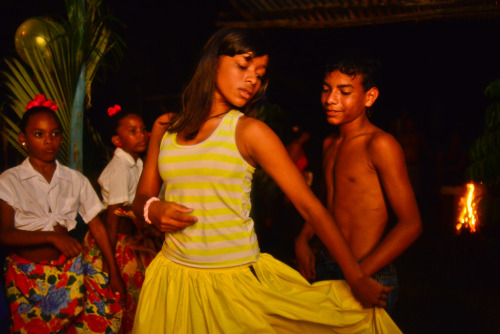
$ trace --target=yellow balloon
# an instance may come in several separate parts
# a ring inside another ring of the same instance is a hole
[[[15,45],[17,53],[25,62],[29,64],[28,59],[28,54],[33,62],[36,52],[41,55],[45,65],[52,67],[49,44],[62,34],[63,28],[57,23],[51,20],[44,18],[30,18],[21,24],[18,28],[15,35]]]

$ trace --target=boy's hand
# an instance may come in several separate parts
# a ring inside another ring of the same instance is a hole
[[[316,274],[315,267],[316,259],[314,254],[308,243],[303,240],[299,238],[295,242],[295,252],[296,258],[297,268],[303,277],[307,279],[310,283],[316,279]]]
[[[151,204],[149,211],[149,216],[154,225],[162,232],[176,232],[192,225],[198,221],[197,217],[187,214],[192,212],[193,210],[177,203],[164,201],[156,201]]]
[[[394,289],[394,287],[387,287],[382,285],[370,277],[368,276],[364,276],[353,283],[349,283],[353,294],[358,301],[366,308],[377,307],[386,307],[387,305],[386,300],[388,296],[388,293]]]
[[[52,235],[51,242],[65,257],[69,259],[77,256],[83,251],[83,246],[77,240],[70,236],[65,232],[54,231],[54,234]]]

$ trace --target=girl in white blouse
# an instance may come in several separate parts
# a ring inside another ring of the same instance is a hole
[[[85,175],[60,164],[56,159],[62,140],[61,125],[53,110],[58,107],[51,101],[46,101],[44,96],[39,94],[29,106],[36,105],[24,113],[20,126],[19,142],[28,151],[28,157],[23,163],[0,174],[0,244],[7,247],[10,252],[5,262],[6,290],[11,312],[11,331],[34,330],[39,333],[56,332],[76,327],[87,329],[91,333],[99,330],[93,326],[97,316],[105,320],[104,327],[113,333],[119,329],[121,320],[121,308],[117,301],[125,290],[104,225],[98,216],[103,207]],[[109,276],[81,260],[82,245],[70,235],[69,231],[75,228],[77,213],[87,223],[90,231],[95,237],[107,263]]]
[[[134,217],[131,209],[131,205],[135,197],[136,189],[143,166],[141,155],[147,148],[149,136],[148,132],[141,116],[118,105],[115,105],[107,109],[111,124],[111,143],[116,147],[113,157],[106,166],[98,178],[105,210],[103,216],[104,222],[115,253],[115,257],[123,280],[126,286],[125,304],[121,332],[129,333],[132,329],[137,304],[144,279],[146,268],[161,248],[164,235],[153,226],[145,224]],[[89,261],[98,267],[102,267],[102,257],[91,236],[87,234],[84,243],[85,249],[90,249],[85,253],[90,255]]]

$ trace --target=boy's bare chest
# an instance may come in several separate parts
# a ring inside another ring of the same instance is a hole
[[[367,140],[358,137],[357,139],[345,140],[332,145],[326,155],[329,165],[336,170],[340,167],[359,168],[364,166],[371,165],[371,162]]]
[[[352,141],[342,142],[332,146],[325,156],[324,167],[326,177],[329,178],[331,183],[337,188],[343,184],[346,184],[350,187],[354,187],[357,185],[362,185],[372,181],[372,179],[377,178],[375,170],[372,163],[369,151],[368,146],[365,140],[354,140]]]

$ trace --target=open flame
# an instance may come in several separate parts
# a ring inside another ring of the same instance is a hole
[[[459,206],[459,210],[458,223],[456,226],[457,232],[460,233],[462,228],[469,229],[471,233],[476,232],[476,227],[478,224],[477,205],[481,196],[474,195],[475,187],[473,183],[468,183],[466,187],[467,187],[467,191],[466,195],[460,198]]]

